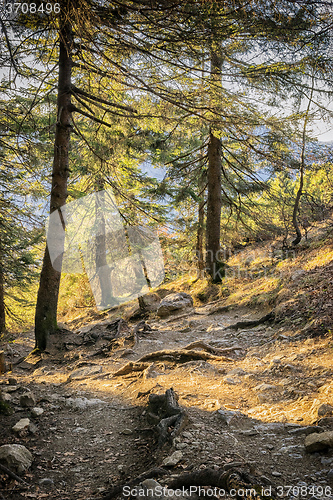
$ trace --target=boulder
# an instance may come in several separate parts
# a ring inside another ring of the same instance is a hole
[[[306,451],[310,452],[310,453],[319,451],[324,450],[328,448],[333,447],[333,431],[327,431],[329,432],[316,433],[308,435],[305,440],[305,447]]]
[[[33,459],[33,457],[29,450],[22,445],[14,444],[8,444],[0,447],[0,462],[14,472],[20,474],[27,470],[31,466]]]
[[[192,297],[188,294],[183,292],[173,293],[168,295],[161,301],[157,311],[158,316],[165,317],[175,312],[179,312],[193,307],[193,301]]]

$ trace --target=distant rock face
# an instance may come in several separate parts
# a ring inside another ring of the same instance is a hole
[[[193,307],[193,300],[190,295],[183,292],[178,292],[180,293],[175,293],[167,295],[160,303],[159,307],[157,311],[158,316],[165,317],[175,312],[179,312]]]
[[[15,444],[8,444],[0,447],[0,462],[11,470],[15,471],[16,473],[21,474],[31,466],[33,459],[32,455],[27,448],[21,445]]]
[[[333,431],[326,432],[318,433],[308,435],[305,440],[305,447],[306,451],[310,452],[315,452],[327,449],[328,448],[333,447]]]

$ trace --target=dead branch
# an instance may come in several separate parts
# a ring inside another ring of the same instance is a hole
[[[0,465],[0,470],[2,471],[10,477],[15,480],[26,485],[28,485],[28,483],[18,476],[13,472],[5,466],[1,464]]]

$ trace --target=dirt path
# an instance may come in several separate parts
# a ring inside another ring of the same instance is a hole
[[[27,490],[3,476],[4,499],[45,498],[64,500],[97,499],[115,483],[127,481],[154,466],[160,466],[165,458],[177,450],[180,458],[169,470],[174,474],[194,468],[215,467],[235,462],[250,464],[269,485],[282,486],[280,492],[285,493],[284,485],[306,488],[306,497],[333,498],[333,450],[308,455],[304,448],[304,437],[314,430],[308,426],[318,420],[317,410],[322,403],[333,404],[332,365],[332,339],[307,340],[302,342],[292,338],[293,332],[275,326],[261,325],[255,328],[233,331],[224,328],[233,323],[262,316],[267,311],[260,311],[257,315],[247,310],[235,310],[227,313],[209,315],[209,307],[198,309],[186,317],[147,321],[153,331],[140,334],[136,346],[125,345],[111,355],[102,355],[103,345],[108,344],[110,319],[84,326],[75,332],[55,338],[52,352],[18,365],[14,372],[2,377],[2,388],[11,395],[15,414],[1,418],[0,444],[16,443],[25,445],[34,455],[33,465],[25,476],[34,486]],[[179,397],[179,404],[187,410],[190,421],[172,446],[158,450],[153,426],[147,421],[146,406],[149,393],[162,393],[172,386]],[[112,374],[129,362],[156,351],[182,349],[198,339],[215,348],[233,348],[226,360],[213,359],[178,362],[168,358],[149,362],[147,370],[116,377]],[[37,406],[45,411],[38,417],[32,417],[31,409],[19,407],[19,397],[28,388],[35,394]],[[10,429],[19,420],[28,417],[34,425],[31,430],[16,436]],[[12,349],[19,355],[31,348],[32,338],[13,344]],[[332,418],[326,418],[319,430],[332,430]]]

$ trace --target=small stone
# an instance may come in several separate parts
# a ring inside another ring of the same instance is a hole
[[[246,416],[244,415],[239,411],[233,411],[227,410],[222,407],[216,412],[217,416],[225,423],[228,425],[233,421],[237,419],[238,418]]]
[[[329,404],[324,404],[320,405],[317,411],[318,417],[322,417],[329,416],[333,415],[333,406],[332,406]]]
[[[165,466],[169,466],[169,467],[177,465],[182,459],[183,457],[183,453],[179,450],[177,450],[171,455],[167,457],[163,460],[163,465]]]
[[[8,402],[7,403],[11,401],[12,399],[11,395],[5,392],[3,393],[1,393],[1,397],[0,400],[4,402]]]
[[[50,487],[54,485],[54,481],[50,478],[44,478],[40,480],[39,483],[40,486],[49,487]]]
[[[232,385],[240,384],[241,382],[241,380],[230,377],[226,377],[224,380],[227,384]]]
[[[43,409],[39,407],[33,407],[31,411],[31,415],[34,417],[38,417],[42,415],[44,413],[44,409]]]
[[[254,388],[255,391],[265,392],[268,391],[279,390],[279,387],[271,384],[262,383]]]
[[[26,408],[32,407],[36,404],[36,400],[35,396],[32,392],[28,392],[20,396],[20,406],[23,407],[28,407]]]
[[[133,433],[134,432],[130,429],[127,428],[125,429],[122,431],[121,430],[121,434],[128,435],[132,435]]]
[[[30,433],[32,434],[36,434],[38,430],[38,429],[36,425],[32,423],[30,423],[28,428]]]
[[[327,476],[329,479],[333,479],[333,469],[330,469],[327,474]]]
[[[8,380],[8,384],[11,385],[15,385],[17,384],[17,380],[15,378],[9,377]]]
[[[182,434],[184,438],[191,439],[193,438],[192,434],[190,432],[186,431],[184,432],[182,433],[184,434]]]
[[[272,474],[272,476],[277,477],[281,477],[282,475],[282,473],[275,471],[273,471]]]
[[[27,470],[31,465],[33,460],[33,456],[27,448],[21,445],[15,444],[8,444],[0,447],[0,461],[1,463],[17,473],[20,474]]]
[[[333,447],[333,431],[326,432],[313,434],[308,435],[305,440],[305,447],[307,451],[311,453],[319,451],[324,450],[330,447]]]
[[[28,418],[24,418],[20,420],[12,427],[12,431],[16,433],[19,433],[24,430],[28,429],[30,424],[30,420]]]

